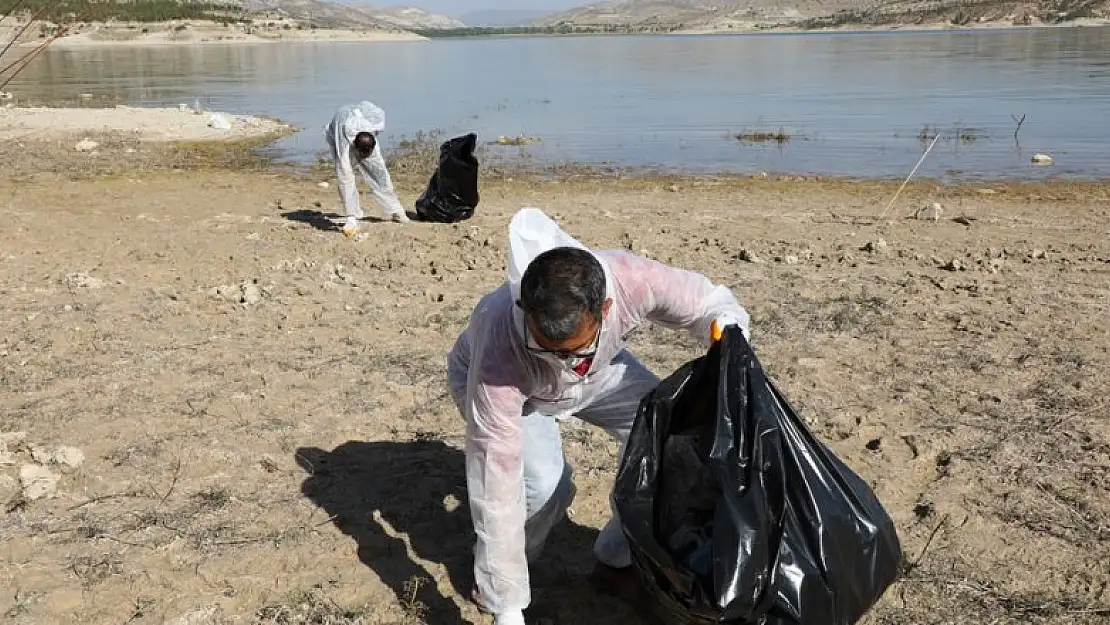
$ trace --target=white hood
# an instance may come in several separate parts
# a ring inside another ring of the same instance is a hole
[[[567,233],[562,228],[539,209],[532,207],[524,207],[511,218],[509,229],[509,256],[507,266],[508,280],[514,304],[520,298],[520,283],[525,271],[532,260],[541,253],[557,247],[573,247],[589,251],[600,263],[605,274],[607,295],[612,292],[612,281],[608,265],[587,247]],[[519,331],[523,326],[523,312],[514,305],[514,327]]]

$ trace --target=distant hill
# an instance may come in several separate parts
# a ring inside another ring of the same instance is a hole
[[[357,0],[342,2],[314,0],[230,0],[250,11],[280,14],[301,21],[310,21],[318,26],[331,27],[394,29],[408,30],[448,29],[463,27],[462,23],[450,17],[429,12],[416,7],[381,7]]]
[[[337,0],[337,2],[364,13],[379,21],[404,29],[427,30],[464,28],[466,24],[454,18],[444,15],[427,11],[416,6],[380,6],[364,0]]]
[[[352,7],[330,2],[322,2],[318,0],[231,0],[227,3],[238,5],[253,13],[264,13],[278,15],[323,27],[338,28],[357,28],[388,29],[395,27],[391,24],[376,18],[365,11]]]
[[[549,11],[514,9],[504,10],[487,10],[468,12],[459,18],[468,26],[478,27],[523,26],[549,15]]]
[[[1110,19],[1110,0],[1030,0],[1024,1],[968,0],[751,0],[625,0],[587,5],[540,18],[530,23],[535,26],[562,26],[609,29],[620,27],[632,30],[722,30],[785,26],[824,27],[862,25],[903,25],[949,23],[959,25],[988,22],[1003,22],[1015,24],[1053,23],[1084,18]]]

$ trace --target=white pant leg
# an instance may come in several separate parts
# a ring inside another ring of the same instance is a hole
[[[630,353],[625,350],[620,352],[614,360],[612,378],[607,390],[598,396],[576,415],[581,419],[604,429],[620,443],[620,457],[623,456],[628,437],[642,398],[659,384],[659,379]],[[631,565],[631,557],[627,540],[623,533],[614,500],[610,491],[611,519],[602,529],[594,546],[595,557],[605,565],[616,568],[623,568]]]
[[[526,520],[525,527],[527,560],[531,563],[539,556],[550,532],[564,517],[576,494],[571,467],[565,460],[558,422],[553,417],[534,412],[525,404],[526,414],[522,415],[523,459],[523,478],[526,507]],[[461,414],[465,393],[465,379],[461,375],[450,381],[452,396]]]

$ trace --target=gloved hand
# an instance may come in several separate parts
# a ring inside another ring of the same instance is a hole
[[[525,622],[523,612],[518,610],[495,615],[494,625],[525,625]]]
[[[723,335],[724,328],[730,326],[739,326],[745,338],[750,340],[749,331],[746,321],[739,316],[731,313],[726,313],[719,316],[711,322],[710,331],[710,335],[711,343],[716,343]]]

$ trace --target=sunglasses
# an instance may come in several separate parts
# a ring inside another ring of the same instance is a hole
[[[530,352],[537,355],[541,355],[550,354],[562,360],[568,360],[578,358],[584,359],[593,358],[596,354],[599,348],[601,334],[604,321],[603,319],[598,323],[595,335],[590,344],[592,346],[586,351],[559,350],[544,348],[534,343],[535,339],[527,325],[527,321],[522,319],[522,331],[525,341],[525,348]]]

